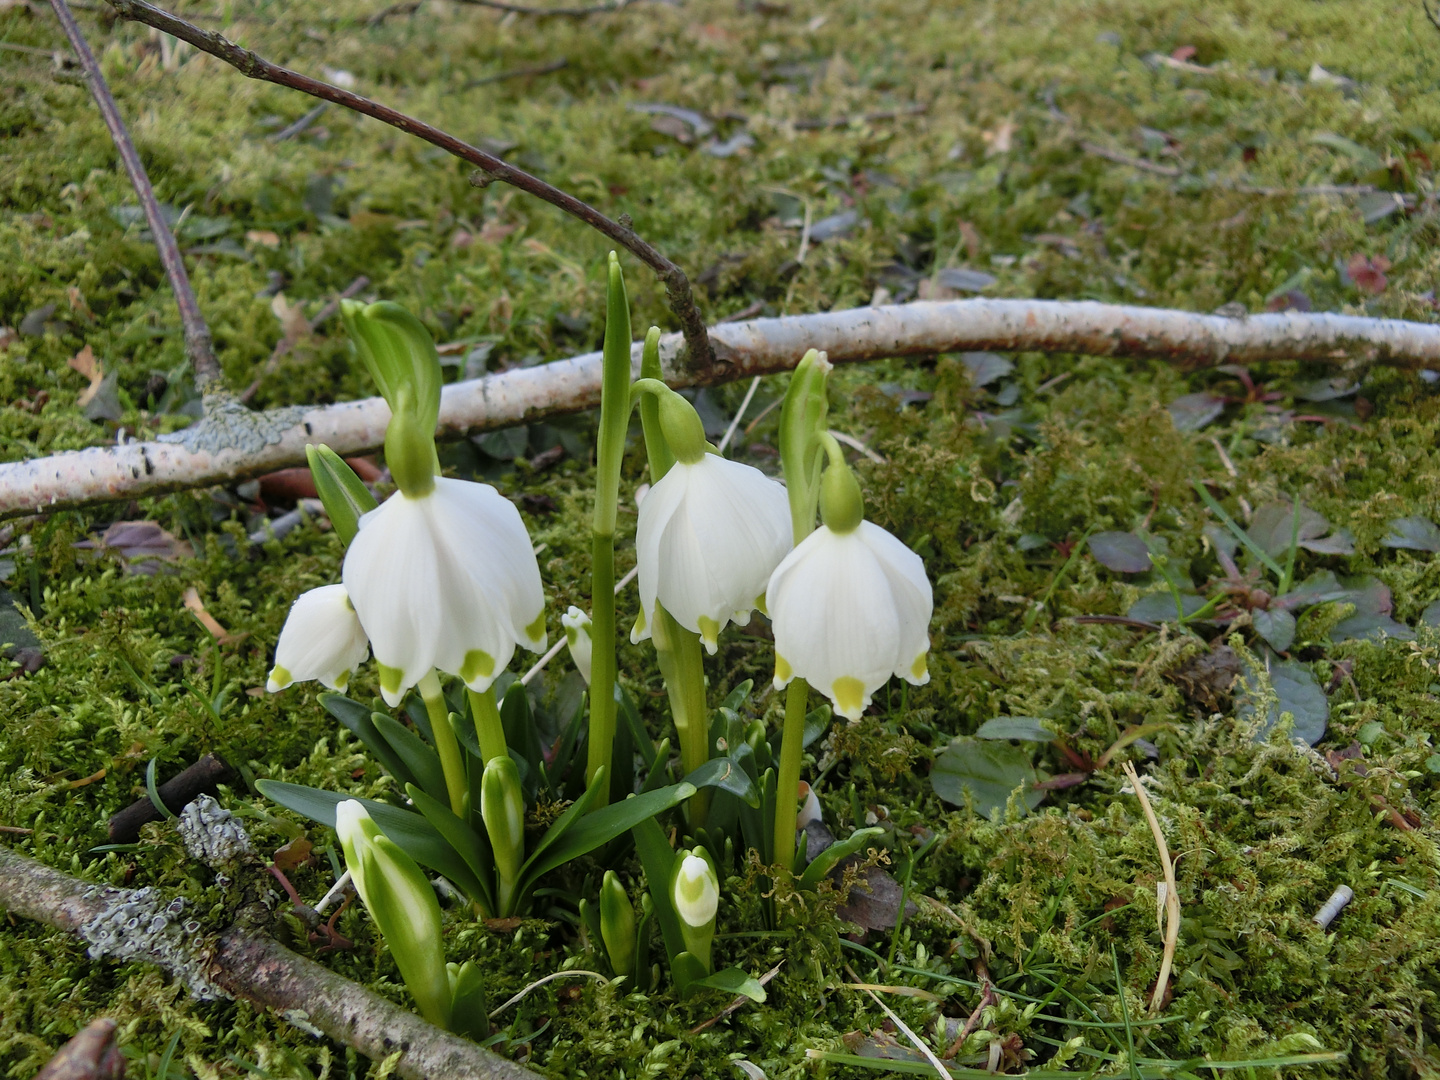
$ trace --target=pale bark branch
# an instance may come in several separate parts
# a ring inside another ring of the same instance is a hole
[[[713,359],[702,318],[695,303],[688,278],[679,267],[635,232],[625,214],[617,222],[583,201],[492,154],[468,144],[446,132],[375,101],[273,63],[217,33],[204,30],[143,0],[108,0],[120,16],[157,28],[227,63],[248,77],[294,89],[378,120],[436,146],[480,169],[471,182],[482,187],[495,182],[506,183],[557,207],[603,234],[651,268],[664,284],[670,308],[680,322],[690,355],[689,364],[704,367]]]
[[[145,215],[180,314],[186,347],[197,387],[202,393],[221,384],[221,369],[213,351],[211,333],[202,315],[175,238],[162,213],[149,178],[99,66],[65,0],[49,0],[72,47],[77,55],[91,90]]]
[[[1289,312],[1237,318],[1089,302],[973,299],[875,307],[718,325],[710,330],[718,361],[698,370],[680,363],[683,341],[677,333],[661,339],[667,382],[676,387],[708,385],[788,370],[812,347],[826,351],[834,363],[984,349],[1163,358],[1191,369],[1277,360],[1318,361],[1349,370],[1380,363],[1407,368],[1440,367],[1440,325],[1339,315]],[[313,408],[294,407],[253,415],[276,418],[276,441],[244,449],[222,445],[192,450],[171,441],[137,442],[0,465],[0,518],[233,481],[305,462],[305,443],[323,443],[345,456],[380,448],[389,413],[382,399],[374,398]],[[450,439],[594,407],[599,399],[601,354],[591,353],[530,368],[520,368],[444,387],[438,435]],[[632,353],[638,370],[639,342]]]
[[[336,1040],[377,1061],[401,1051],[396,1073],[411,1080],[536,1080],[537,1074],[460,1037],[435,1027],[400,1006],[292,951],[262,933],[234,925],[198,943],[190,964],[204,963],[212,985],[234,997],[283,1014],[292,1013]],[[0,846],[0,909],[76,934],[132,891],[97,887]],[[168,968],[174,959],[159,954],[145,958]]]

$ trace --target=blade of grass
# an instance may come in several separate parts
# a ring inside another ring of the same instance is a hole
[[[1118,959],[1118,954],[1112,942],[1111,948],[1115,982],[1127,1044],[1127,1060],[1131,1080],[1140,1080],[1140,1075],[1135,1057],[1135,1045],[1123,980]]]
[[[145,779],[145,783],[147,794],[154,808],[164,819],[177,820],[177,815],[166,806],[159,794],[156,781],[156,773],[158,757],[152,757],[147,765]]]
[[[1260,548],[1244,529],[1240,527],[1222,506],[1209,493],[1199,481],[1192,481],[1192,485],[1206,506],[1219,517],[1240,543],[1280,580],[1284,578],[1284,570],[1270,555]]]

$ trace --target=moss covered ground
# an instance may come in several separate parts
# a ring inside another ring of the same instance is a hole
[[[1417,374],[1359,371],[1359,389],[1316,403],[1319,367],[1187,374],[1162,364],[1027,354],[982,374],[974,358],[870,364],[835,374],[831,421],[879,457],[855,456],[872,516],[924,555],[937,594],[929,686],[882,692],[870,716],[815,743],[808,765],[834,831],[880,822],[894,873],[927,902],[899,928],[852,942],[829,904],[789,905],[782,933],[763,933],[755,880],[737,870],[721,912],[720,959],[758,973],[781,964],[766,1001],[692,1034],[726,1002],[559,979],[500,1017],[509,1052],[553,1077],[733,1077],[743,1057],[774,1079],[867,1071],[806,1054],[888,1053],[881,1007],[847,980],[910,989],[881,997],[937,1048],[979,1002],[982,973],[1000,992],[955,1062],[1144,1075],[1215,1075],[1197,1061],[1261,1061],[1332,1050],[1332,1064],[1246,1067],[1244,1075],[1440,1075],[1440,854],[1440,634],[1421,617],[1440,592],[1430,552],[1385,545],[1393,519],[1440,515],[1440,397]],[[986,295],[1106,300],[1187,308],[1294,306],[1421,319],[1433,318],[1440,220],[1430,195],[1440,148],[1440,34],[1410,0],[930,2],[869,0],[637,3],[614,15],[543,20],[437,1],[370,23],[380,4],[246,1],[189,8],[255,49],[307,72],[349,72],[359,89],[507,155],[635,227],[693,273],[707,315],[802,312],[946,293],[990,274]],[[100,853],[106,817],[141,794],[148,760],[165,776],[212,749],[244,768],[226,798],[267,852],[304,833],[325,850],[330,835],[263,801],[247,785],[266,776],[381,797],[394,786],[304,688],[264,695],[268,658],[292,597],[338,577],[340,542],[315,524],[252,546],[267,509],[250,489],[190,493],[14,522],[0,547],[6,642],[38,642],[46,663],[0,684],[0,841],[82,877],[180,890],[223,921],[226,902],[161,825],[134,848]],[[311,106],[88,6],[79,12],[182,242],[231,389],[261,376],[291,304],[310,314],[363,273],[369,294],[406,303],[454,350],[451,377],[561,357],[599,345],[604,241],[511,190],[471,188],[465,167],[391,130],[330,108],[296,138],[271,139]],[[45,54],[63,41],[44,5],[0,5],[0,326],[0,453],[5,461],[176,429],[196,414],[173,303],[89,93]],[[1255,729],[1280,680],[1251,679],[1260,712],[1184,677],[1215,639],[1263,666],[1256,615],[1191,628],[1077,619],[1125,615],[1161,576],[1107,570],[1081,541],[1087,533],[1144,530],[1186,591],[1222,576],[1196,479],[1240,522],[1292,495],[1353,536],[1350,553],[1298,551],[1294,577],[1371,575],[1391,591],[1389,637],[1346,634],[1353,595],[1302,613],[1285,670],[1328,693],[1328,730],[1313,750]],[[170,1076],[380,1077],[386,1070],[249,1006],[195,1002],[153,969],[89,961],[77,939],[11,919],[0,926],[0,1072],[23,1079],[93,1016],[115,1016],[135,1076],[152,1076],[178,1033]],[[590,418],[578,416],[449,448],[449,468],[492,479],[521,506],[538,544],[553,616],[587,595]],[[1001,715],[1042,719],[1066,744],[997,742],[1002,757],[1084,779],[1027,810],[1017,797],[988,818],[936,796],[930,771],[952,740]],[[450,956],[480,961],[497,1004],[545,973],[603,965],[560,900],[516,928],[451,917]],[[261,378],[257,406],[332,401],[368,393],[331,321]],[[1154,842],[1118,764],[1139,765],[1175,855],[1183,913],[1172,997],[1154,1024],[1145,1009],[1160,963]],[[334,969],[405,1001],[395,969],[360,911],[340,920],[356,949],[324,954]],[[113,522],[146,518],[188,546],[148,575],[96,540]],[[759,629],[728,635],[709,669],[712,691],[769,674],[770,646]],[[625,645],[620,668],[655,736],[669,724],[652,653]],[[773,411],[736,439],[736,456],[775,471]],[[637,325],[672,324],[654,280],[628,268]],[[1168,404],[1202,391],[1226,400],[1208,426]],[[699,405],[723,429],[745,387],[709,390]],[[324,854],[294,880],[312,901],[334,878]],[[1339,884],[1356,898],[1326,931],[1311,918]],[[183,601],[190,588],[231,636],[219,645]],[[97,393],[68,362],[86,345],[101,364]],[[711,127],[629,107],[642,102],[699,110]],[[539,697],[574,692],[562,658]],[[1368,185],[1390,195],[1301,193],[1319,185]],[[313,952],[299,923],[280,917],[275,932]],[[784,379],[762,385],[748,417],[776,401]],[[774,730],[781,710],[773,693],[751,703]],[[639,445],[626,463],[626,494],[644,477]],[[555,445],[565,456],[547,469],[530,462]],[[581,890],[591,863],[556,883]]]

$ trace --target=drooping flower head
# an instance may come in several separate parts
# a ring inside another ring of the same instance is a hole
[[[636,542],[642,612],[631,642],[648,637],[657,600],[682,627],[699,634],[709,653],[716,653],[719,633],[731,620],[743,626],[760,603],[771,572],[792,546],[789,507],[784,487],[758,470],[708,451],[699,417],[683,398],[659,384],[661,425],[676,461],[640,503]]]
[[[587,686],[591,683],[593,644],[591,634],[592,620],[584,611],[575,605],[571,605],[561,619],[571,659]]]
[[[872,694],[894,674],[918,686],[927,682],[928,626],[933,609],[933,595],[921,558],[888,531],[864,520],[861,492],[832,437],[823,435],[830,463],[821,481],[820,506],[823,524],[799,544],[772,573],[766,597],[776,642],[775,687],[782,688],[798,675],[831,699],[837,713],[858,721],[870,703]]]
[[[537,562],[521,517],[515,507],[491,486],[440,477],[433,437],[440,405],[440,367],[432,338],[421,323],[397,304],[343,302],[341,313],[358,353],[392,409],[385,442],[387,463],[400,490],[379,507],[335,453],[322,448],[309,455],[318,490],[348,546],[340,585],[296,602],[282,635],[270,689],[280,689],[294,679],[319,678],[331,685],[363,659],[366,638],[379,665],[381,692],[391,707],[399,704],[408,690],[435,668],[461,677],[470,688],[483,692],[508,664],[518,644],[537,651],[545,649],[544,599]]]
[[[343,585],[336,584],[309,590],[295,600],[282,630],[276,649],[275,662],[267,682],[267,691],[278,692],[296,681],[317,680],[330,689],[343,691],[355,670],[369,655],[368,639]]]

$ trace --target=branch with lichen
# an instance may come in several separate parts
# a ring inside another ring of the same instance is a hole
[[[448,133],[380,103],[274,63],[212,31],[204,30],[143,0],[107,0],[122,17],[154,27],[226,62],[248,77],[291,88],[373,118],[419,138],[478,168],[470,182],[480,188],[496,182],[508,184],[556,207],[592,227],[631,253],[658,275],[665,287],[669,304],[680,323],[688,352],[688,364],[707,367],[713,359],[703,320],[694,301],[690,283],[682,269],[636,233],[625,214],[617,222],[581,200],[490,153],[469,144]]]
[[[722,324],[709,331],[717,362],[697,368],[682,363],[683,338],[676,333],[660,339],[663,376],[672,387],[711,385],[790,370],[810,347],[827,352],[832,364],[970,350],[1035,351],[1123,357],[1159,357],[1191,369],[1280,360],[1321,361],[1349,371],[1377,363],[1406,368],[1440,367],[1440,325],[1340,315],[1290,312],[1237,318],[1089,302],[974,299],[877,307]],[[236,481],[305,462],[305,444],[322,442],[344,456],[382,447],[389,410],[379,398],[311,408],[295,406],[252,415],[274,425],[275,438],[241,445],[217,437],[212,427],[201,445],[154,441],[74,451],[28,461],[0,464],[0,518]],[[521,368],[444,386],[437,437],[451,439],[596,407],[600,396],[601,354],[596,352],[529,368]],[[639,372],[641,342],[632,346],[632,370]]]
[[[167,904],[150,889],[131,890],[95,886],[0,846],[0,909],[94,940],[118,914],[138,920],[123,957],[158,964],[203,996],[243,999],[309,1025],[376,1061],[400,1054],[393,1071],[410,1080],[534,1080],[537,1074],[465,1039],[435,1027],[396,1004],[290,950],[263,933],[235,925],[210,935],[196,924],[180,923],[174,900]],[[167,925],[151,933],[159,919]]]

